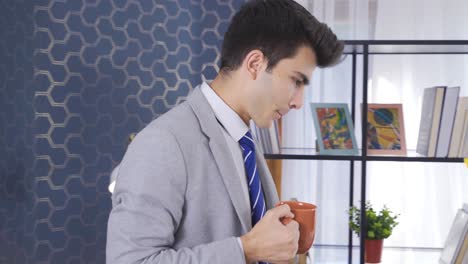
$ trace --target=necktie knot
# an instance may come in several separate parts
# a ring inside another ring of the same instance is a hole
[[[239,141],[239,142],[241,146],[244,150],[253,150],[255,149],[254,144],[253,138],[250,132],[251,131],[247,131],[247,132]]]

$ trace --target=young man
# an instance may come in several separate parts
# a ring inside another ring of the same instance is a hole
[[[278,200],[276,190],[262,154],[255,147],[248,128],[249,121],[253,120],[260,127],[270,127],[274,119],[279,119],[290,110],[302,107],[304,90],[316,66],[323,67],[335,64],[341,56],[343,45],[325,24],[318,22],[309,12],[292,0],[248,1],[234,17],[225,35],[222,51],[221,71],[213,82],[202,84],[194,90],[187,100],[152,122],[136,136],[119,166],[118,179],[113,197],[114,207],[109,218],[107,246],[107,263],[230,263],[234,264],[260,262],[285,263],[296,254],[299,234],[297,222],[293,221],[284,226],[280,220],[284,217],[294,217],[287,205],[274,207]]]

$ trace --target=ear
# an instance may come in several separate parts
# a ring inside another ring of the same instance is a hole
[[[243,66],[249,74],[254,81],[258,76],[259,72],[261,71],[264,66],[266,59],[262,51],[261,51],[257,49],[250,51],[246,56],[243,63]]]

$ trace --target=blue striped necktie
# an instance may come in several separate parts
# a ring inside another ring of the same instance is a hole
[[[266,208],[263,191],[261,185],[261,183],[257,169],[254,141],[249,130],[239,141],[241,147],[243,151],[244,162],[248,183],[252,220],[252,226],[254,226],[264,215],[266,211]]]
[[[254,141],[250,132],[248,131],[239,141],[241,147],[243,151],[244,162],[248,183],[249,194],[251,209],[252,223],[253,227],[265,214],[266,210],[266,206],[260,178],[257,169],[255,149]],[[270,263],[264,262],[258,262],[258,264],[268,264]]]

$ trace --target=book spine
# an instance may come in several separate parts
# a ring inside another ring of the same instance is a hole
[[[430,88],[426,88],[424,89],[421,114],[419,130],[416,152],[422,155],[427,156],[428,154],[428,150],[431,128],[434,109],[434,105],[436,94],[436,87],[432,87]]]
[[[440,127],[443,105],[446,91],[446,87],[437,87],[435,100],[434,107],[431,129],[429,141],[428,152],[427,156],[430,157],[435,157],[435,156],[437,149],[437,144],[439,136]]]
[[[455,114],[457,106],[460,87],[451,87],[446,89],[446,93],[444,99],[442,114],[440,123],[440,127],[437,144],[436,157],[447,157],[448,155],[449,148],[451,137],[453,125],[454,124]]]

